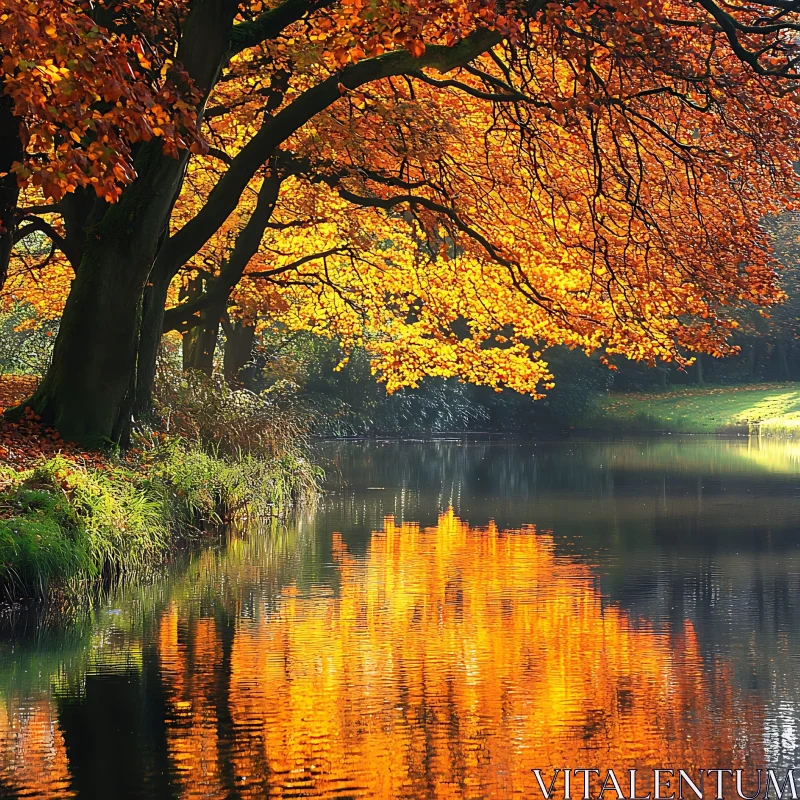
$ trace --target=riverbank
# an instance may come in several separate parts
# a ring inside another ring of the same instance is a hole
[[[282,514],[316,495],[318,471],[298,449],[287,448],[269,457],[237,451],[226,455],[212,443],[157,432],[139,433],[134,447],[123,454],[101,454],[66,445],[55,432],[42,428],[33,414],[26,414],[20,423],[0,422],[0,600],[12,601],[48,595],[55,591],[74,593],[166,561],[170,553],[190,539],[211,533],[229,525],[241,527],[252,521]],[[5,376],[0,377],[0,405],[19,401]]]
[[[791,437],[800,436],[800,383],[776,383],[759,385],[684,387],[653,393],[612,393],[593,396],[584,412],[574,423],[575,429],[603,431],[692,433],[758,433],[769,436]]]
[[[161,444],[148,453],[88,466],[64,454],[42,460],[33,467],[18,472],[0,464],[0,479],[6,488],[0,495],[0,597],[10,600],[45,596],[55,588],[73,590],[88,583],[98,583],[158,564],[184,541],[227,525],[244,526],[248,521],[281,514],[315,493],[315,472],[304,459],[284,457],[271,462],[248,456],[231,461],[214,456],[178,440]]]

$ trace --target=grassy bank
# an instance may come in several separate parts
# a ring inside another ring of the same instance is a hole
[[[751,386],[701,387],[687,387],[655,393],[611,393],[594,397],[581,417],[574,421],[575,428],[611,431],[695,433],[735,433],[758,432],[762,435],[791,437],[800,435],[800,383],[777,383]]]
[[[245,526],[248,522],[282,514],[317,494],[318,471],[305,456],[308,441],[304,421],[271,395],[258,396],[228,387],[221,380],[200,375],[177,376],[162,381],[155,398],[156,427],[136,430],[132,449],[120,454],[89,452],[63,442],[55,431],[47,429],[29,409],[18,423],[0,419],[0,600],[48,595],[52,590],[82,590],[159,563],[181,542],[225,525]],[[0,408],[22,402],[35,385],[35,379],[0,374]]]
[[[314,468],[304,459],[290,455],[270,461],[249,456],[233,459],[212,456],[199,447],[176,440],[128,458],[90,464],[62,455],[42,460],[33,467],[19,471],[6,468],[0,470],[4,490],[0,494],[0,593],[9,599],[44,595],[54,588],[73,590],[88,583],[98,583],[161,562],[180,541],[224,524],[245,524],[247,520],[281,513],[314,493],[316,476]]]

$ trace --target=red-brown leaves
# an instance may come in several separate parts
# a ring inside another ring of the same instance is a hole
[[[515,6],[513,2],[499,3],[495,0],[412,0],[401,3],[376,3],[365,0],[341,0],[311,17],[309,40],[322,48],[324,55],[335,65],[343,65],[402,48],[418,58],[424,54],[428,43],[452,46],[476,28],[496,30],[512,38],[517,34],[519,21],[512,12]]]
[[[131,145],[160,136],[168,153],[190,146],[197,140],[192,94],[179,70],[168,60],[169,49],[159,49],[148,43],[147,34],[159,27],[146,10],[150,5],[126,0],[124,20],[108,28],[99,27],[76,3],[63,0],[0,0],[0,35],[2,91],[13,99],[13,112],[20,121],[20,135],[27,157],[13,167],[21,186],[40,187],[45,197],[57,199],[79,187],[92,187],[99,197],[114,202],[124,186],[134,179]],[[161,22],[160,39],[168,46],[170,31]],[[176,4],[162,4],[162,17],[177,22],[177,13],[164,15],[164,9]]]
[[[29,468],[42,458],[52,457],[59,453],[97,467],[105,463],[105,457],[97,453],[84,451],[72,445],[65,444],[58,432],[41,424],[41,419],[28,407],[19,423],[12,423],[0,417],[0,462],[18,470]],[[19,404],[32,394],[39,380],[33,376],[0,375],[0,413]]]
[[[7,409],[15,406],[32,394],[38,383],[38,379],[32,376],[0,375],[0,414]]]

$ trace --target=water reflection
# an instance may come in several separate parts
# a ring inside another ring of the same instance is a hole
[[[795,539],[800,468],[791,447],[751,456],[746,444],[711,442],[684,443],[556,444],[536,447],[445,444],[328,446],[333,489],[316,518],[240,539],[198,555],[151,585],[127,589],[93,614],[68,626],[31,625],[24,635],[9,635],[0,654],[0,795],[45,798],[481,797],[540,796],[531,768],[571,765],[614,767],[782,765],[796,756],[800,651],[796,642],[799,573]]]

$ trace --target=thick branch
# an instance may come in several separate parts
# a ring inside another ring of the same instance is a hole
[[[51,241],[53,246],[62,251],[74,269],[75,263],[75,253],[65,238],[60,235],[51,225],[41,218],[35,217],[27,217],[23,219],[26,224],[19,227],[16,231],[14,237],[14,242],[17,243],[34,232],[40,232],[46,235]]]
[[[338,100],[343,91],[352,90],[370,82],[430,67],[444,73],[472,60],[502,40],[499,33],[481,28],[452,47],[430,46],[421,57],[415,57],[405,50],[395,51],[350,65],[308,90],[266,122],[233,160],[232,164],[211,192],[204,207],[166,243],[158,258],[172,264],[175,271],[192,257],[213,235],[235,209],[243,192],[258,169],[272,158],[279,146],[311,119]]]
[[[259,247],[279,194],[281,179],[278,174],[274,173],[265,179],[259,192],[255,210],[245,226],[239,234],[230,257],[223,265],[219,275],[211,282],[207,291],[192,300],[165,312],[163,330],[185,329],[191,319],[200,312],[226,303],[231,292],[241,278],[247,265]]]
[[[303,18],[307,13],[332,4],[332,0],[285,0],[280,5],[265,12],[254,20],[240,23],[234,26],[231,36],[230,47],[230,54],[234,55],[265,41],[276,38],[285,28]]]
[[[342,198],[356,205],[390,210],[399,205],[406,204],[413,206],[419,206],[449,218],[461,232],[478,242],[492,259],[504,266],[510,266],[513,262],[501,254],[493,244],[481,233],[465,223],[460,217],[455,209],[443,205],[427,198],[409,194],[396,196],[385,199],[358,195],[340,186],[337,190]]]
[[[49,205],[45,205],[25,207],[21,207],[17,209],[17,216],[21,218],[28,215],[35,214],[56,213],[60,214],[62,210],[60,204],[51,204]]]
[[[323,259],[333,255],[341,255],[350,252],[350,248],[345,246],[339,246],[304,256],[288,264],[270,270],[247,273],[247,278],[257,278],[270,280],[284,273],[297,269],[307,263],[317,260]]]
[[[769,75],[785,77],[798,77],[796,67],[798,60],[794,59],[789,60],[779,68],[767,68],[762,65],[757,54],[747,49],[739,39],[739,32],[754,32],[761,33],[771,30],[773,26],[761,28],[754,28],[750,26],[744,26],[719,6],[712,0],[699,0],[699,4],[710,14],[723,30],[735,55],[750,66],[756,73],[765,76]],[[793,26],[788,25],[775,27],[779,30]]]
[[[483,91],[457,80],[449,79],[435,79],[420,71],[409,74],[412,77],[436,88],[453,88],[479,99],[495,102],[523,102],[539,108],[552,108],[551,104],[537,100],[509,87],[509,92],[493,92]]]

